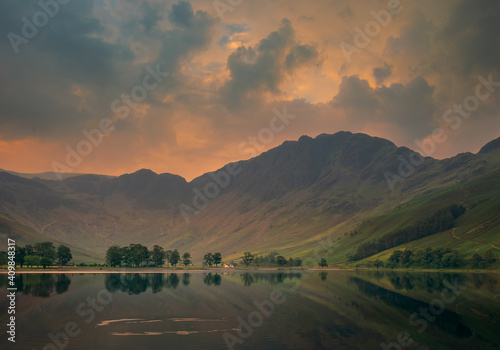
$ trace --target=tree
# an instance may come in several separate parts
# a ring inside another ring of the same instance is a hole
[[[190,261],[191,256],[190,253],[186,252],[183,254],[182,261],[183,265],[186,267],[192,263],[191,259]]]
[[[281,267],[287,264],[288,262],[282,255],[276,257],[276,263]]]
[[[122,262],[123,258],[123,249],[116,245],[112,245],[114,246],[109,247],[106,253],[106,258],[105,256],[106,262],[107,264],[112,267],[120,266]]]
[[[45,270],[47,268],[45,267],[51,266],[53,261],[53,260],[47,257],[42,257],[40,260],[40,264],[42,265]]]
[[[172,250],[168,250],[166,251],[165,252],[165,260],[167,264],[167,267],[170,261],[170,258],[173,251]]]
[[[253,262],[254,256],[250,253],[252,252],[244,252],[244,256],[241,262],[247,266]]]
[[[26,248],[16,246],[15,249],[15,262],[22,268],[24,263],[24,259],[26,255]]]
[[[169,260],[171,265],[175,267],[178,263],[180,259],[180,255],[177,249],[173,249],[175,250],[171,253],[170,258]]]
[[[24,262],[27,266],[31,267],[34,266],[39,266],[40,264],[39,257],[38,257],[34,255],[28,255],[24,258]]]
[[[32,245],[29,244],[25,246],[26,252],[26,256],[31,255],[35,255],[34,249]]]
[[[492,250],[490,249],[486,251],[484,255],[484,260],[489,264],[494,263],[496,261],[496,257],[493,254]]]
[[[47,242],[40,243],[36,243],[34,246],[34,250],[35,254],[41,258],[40,263],[45,266],[51,265],[56,257],[56,250],[52,242],[47,241]],[[47,263],[44,265],[42,262],[42,258],[45,258],[44,262]]]
[[[143,262],[148,260],[149,258],[149,252],[147,248],[141,244],[130,244],[129,247],[130,253],[130,257],[132,262],[136,267],[140,266]]]
[[[1,252],[0,253],[0,266],[3,266],[8,264],[8,256],[7,252],[3,251]]]
[[[154,245],[151,257],[153,261],[156,266],[161,266],[164,264],[165,254],[163,247],[162,247],[158,245]]]
[[[403,250],[402,256],[401,254],[400,264],[404,266],[407,266],[409,263],[413,254],[413,253],[411,250],[407,249],[406,248],[404,252]]]
[[[376,268],[378,269],[378,268],[383,266],[383,262],[378,259],[373,263]]]
[[[73,257],[72,256],[70,248],[64,245],[60,245],[57,250],[57,257],[59,265],[65,266]]]
[[[126,266],[130,266],[132,262],[131,256],[131,252],[129,248],[130,247],[121,247],[120,250],[123,263]]]
[[[484,261],[482,257],[477,253],[476,252],[473,256],[472,261],[472,266],[475,268],[481,268],[485,266]]]
[[[294,265],[297,267],[303,266],[302,265],[302,260],[298,258],[297,257],[294,261]]]
[[[295,262],[293,258],[291,257],[290,257],[287,264],[288,264],[289,267],[291,267],[295,266]]]
[[[323,267],[322,268],[326,266],[328,266],[327,260],[325,258],[321,258],[320,263],[319,261],[319,266]]]
[[[213,262],[216,266],[217,268],[217,265],[221,263],[222,259],[221,253],[214,253],[213,256]]]
[[[204,265],[208,265],[210,268],[214,262],[214,258],[212,254],[213,253],[206,253],[203,259],[203,261]]]

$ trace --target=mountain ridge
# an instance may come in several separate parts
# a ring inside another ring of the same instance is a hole
[[[303,136],[295,141],[285,141],[279,146],[248,160],[231,163],[234,169],[241,169],[236,175],[230,176],[226,187],[219,184],[215,178],[228,170],[227,165],[215,171],[204,174],[188,182],[182,176],[166,173],[158,174],[148,168],[115,177],[87,174],[56,181],[37,178],[20,180],[10,175],[0,175],[0,212],[44,235],[75,246],[89,248],[102,258],[105,249],[112,244],[141,243],[150,246],[154,244],[191,251],[195,259],[200,257],[207,251],[221,251],[225,257],[235,257],[247,250],[265,253],[274,250],[299,256],[306,253],[317,239],[333,233],[338,239],[365,220],[390,211],[402,203],[471,181],[498,168],[500,164],[497,149],[477,154],[467,153],[442,160],[428,158],[391,191],[383,174],[388,171],[397,174],[401,163],[400,157],[406,159],[415,152],[405,147],[398,147],[390,141],[360,133],[340,132],[335,134],[321,134],[314,138]],[[182,205],[188,206],[195,211],[189,215],[188,222],[180,209]],[[199,203],[202,195],[207,204],[199,208],[195,206],[197,198]]]

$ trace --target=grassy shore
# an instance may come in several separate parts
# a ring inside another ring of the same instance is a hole
[[[291,268],[285,267],[240,267],[234,268],[212,267],[195,266],[183,267],[120,267],[120,268],[92,266],[65,266],[67,267],[33,268],[22,268],[16,267],[16,273],[205,273],[209,272],[222,273],[245,272],[262,272],[285,271],[294,271],[298,272],[309,271],[356,271],[411,272],[436,272],[459,273],[500,273],[500,269],[406,269],[400,268],[396,269],[380,268],[371,268],[337,267],[327,267],[323,268],[319,267],[310,268],[302,267],[295,267]],[[0,273],[8,273],[7,268],[1,268]]]

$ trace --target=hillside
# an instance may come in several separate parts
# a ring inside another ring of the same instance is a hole
[[[156,173],[146,169],[116,177],[93,175],[75,176],[59,181],[38,178],[28,179],[0,172],[0,213],[35,232],[55,240],[94,252],[102,258],[107,248],[113,244],[141,243],[150,247],[154,244],[191,252],[195,261],[199,261],[206,251],[219,251],[227,258],[238,258],[245,250],[260,253],[276,251],[286,256],[304,257],[318,247],[318,239],[328,236],[337,242],[329,262],[345,262],[347,256],[362,242],[404,226],[452,203],[464,203],[469,211],[457,221],[455,235],[467,237],[473,229],[475,240],[494,245],[498,224],[494,217],[499,205],[491,188],[500,188],[500,153],[497,140],[489,143],[477,154],[466,153],[444,160],[427,158],[391,190],[384,175],[388,172],[398,175],[401,162],[415,156],[414,152],[404,147],[397,147],[390,141],[362,134],[340,132],[332,135],[322,134],[313,139],[305,135],[296,141],[289,141],[254,158],[229,165],[212,173],[205,174],[189,182],[177,175]],[[467,254],[484,247],[462,242],[458,238],[444,239],[438,241],[444,245],[459,246]],[[435,244],[435,237],[450,237],[449,233],[443,232],[410,244],[422,246]],[[195,215],[196,205],[203,206]],[[24,240],[35,238],[25,234]],[[350,235],[354,229],[360,234]],[[484,230],[479,223],[486,225]]]

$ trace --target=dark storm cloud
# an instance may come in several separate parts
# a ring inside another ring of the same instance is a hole
[[[130,62],[134,59],[134,55],[128,47],[118,44],[111,44],[92,36],[103,34],[104,29],[97,19],[92,18],[92,7],[86,2],[78,2],[78,5],[69,10],[64,9],[45,30],[41,31],[40,38],[33,43],[39,52],[49,54],[54,62],[58,67],[58,71],[68,79],[84,84],[94,84],[102,86],[115,83],[117,77],[120,73],[119,68],[121,64]]]
[[[42,10],[36,2],[2,1],[0,6],[1,40],[0,57],[2,65],[8,69],[0,71],[1,79],[3,83],[0,95],[0,103],[2,110],[0,117],[2,139],[15,139],[19,137],[30,136],[40,137],[57,135],[64,137],[64,130],[80,128],[88,120],[92,118],[91,111],[81,107],[72,92],[77,84],[83,87],[102,88],[117,81],[118,73],[115,68],[122,63],[133,59],[133,54],[124,46],[107,43],[93,36],[102,34],[104,29],[99,21],[93,17],[93,1],[71,2],[66,5],[60,5],[58,13],[49,19],[47,25],[39,28],[37,33],[28,42],[19,45],[17,56],[7,36],[8,32],[22,36],[23,17],[32,22],[34,14]],[[97,105],[104,106],[97,101]]]
[[[387,39],[386,48],[386,54],[390,56],[400,54],[420,56],[428,51],[431,46],[431,42],[432,34],[435,28],[432,22],[421,12],[417,11],[411,15],[411,21],[405,26],[402,29],[399,37],[394,37],[392,36]]]
[[[377,67],[373,69],[373,76],[375,77],[377,85],[382,85],[387,78],[392,74],[392,65],[390,65],[386,62],[384,62],[384,66],[382,67]]]
[[[470,1],[462,0],[453,10],[448,23],[438,37],[440,44],[446,45],[449,51],[449,58],[453,58],[453,62],[459,64],[465,73],[480,72],[487,70],[500,70],[500,1],[496,0],[482,0]]]
[[[232,53],[228,58],[227,65],[230,72],[230,78],[220,90],[223,103],[232,108],[240,107],[243,102],[248,102],[267,92],[279,93],[279,87],[287,73],[291,73],[298,66],[313,62],[317,59],[318,54],[313,46],[300,44],[295,42],[293,29],[291,23],[288,19],[283,19],[279,29],[270,33],[267,37],[261,40],[255,48],[242,46]]]
[[[160,52],[158,61],[152,56],[149,65],[161,64],[163,71],[175,72],[178,68],[179,61],[193,52],[206,46],[210,39],[210,29],[215,21],[205,12],[199,11],[194,13],[190,4],[186,2],[178,2],[170,8],[146,2],[137,5],[137,10],[129,17],[106,23],[95,14],[100,10],[95,1],[73,1],[59,7],[58,13],[50,18],[46,26],[39,28],[38,33],[25,44],[21,44],[17,56],[6,36],[10,31],[22,36],[23,16],[31,20],[34,13],[42,10],[36,2],[5,0],[0,3],[0,27],[2,38],[0,42],[0,59],[5,69],[0,70],[0,77],[3,84],[0,93],[0,103],[2,110],[0,117],[0,137],[5,140],[29,137],[50,138],[63,138],[80,133],[87,123],[110,115],[110,104],[113,100],[136,84],[144,73],[144,64],[138,65],[134,62],[135,56],[131,49],[132,44],[147,40],[157,40]],[[158,23],[166,16],[175,28],[169,31],[160,31]],[[110,24],[119,34],[117,41],[104,39],[110,32]],[[126,3],[113,3],[119,7]],[[79,96],[74,95],[78,89]]]
[[[374,91],[370,86],[367,80],[361,79],[357,76],[350,76],[348,77],[344,77],[338,91],[337,95],[333,99],[331,104],[335,107],[342,108],[350,111],[357,112],[361,110],[373,110],[379,107],[379,102]]]
[[[175,25],[182,28],[189,28],[193,26],[194,19],[194,15],[192,7],[190,3],[186,2],[180,2],[173,5],[172,10],[169,16],[170,22]]]
[[[162,43],[162,47],[159,56],[159,63],[170,72],[177,71],[180,60],[192,53],[198,51],[207,47],[212,38],[212,28],[216,22],[214,18],[204,11],[200,11],[194,12],[190,3],[186,2],[179,2],[173,5],[169,17],[170,22],[175,25],[174,29],[160,34],[160,39]]]
[[[343,109],[354,122],[362,123],[371,122],[379,122],[391,124],[402,130],[410,138],[421,138],[427,135],[434,125],[435,104],[433,99],[434,87],[430,86],[423,77],[417,77],[405,85],[398,83],[380,87],[372,88],[367,81],[356,76],[351,76],[343,79],[338,93],[331,102],[334,107]]]
[[[294,68],[318,58],[318,52],[313,46],[309,45],[295,45],[289,52],[286,56],[285,61],[285,65],[288,70],[292,70]]]
[[[163,18],[162,12],[164,7],[157,4],[152,4],[145,2],[140,5],[140,7],[144,14],[141,23],[143,25],[146,32],[151,33],[155,29],[157,25]]]

